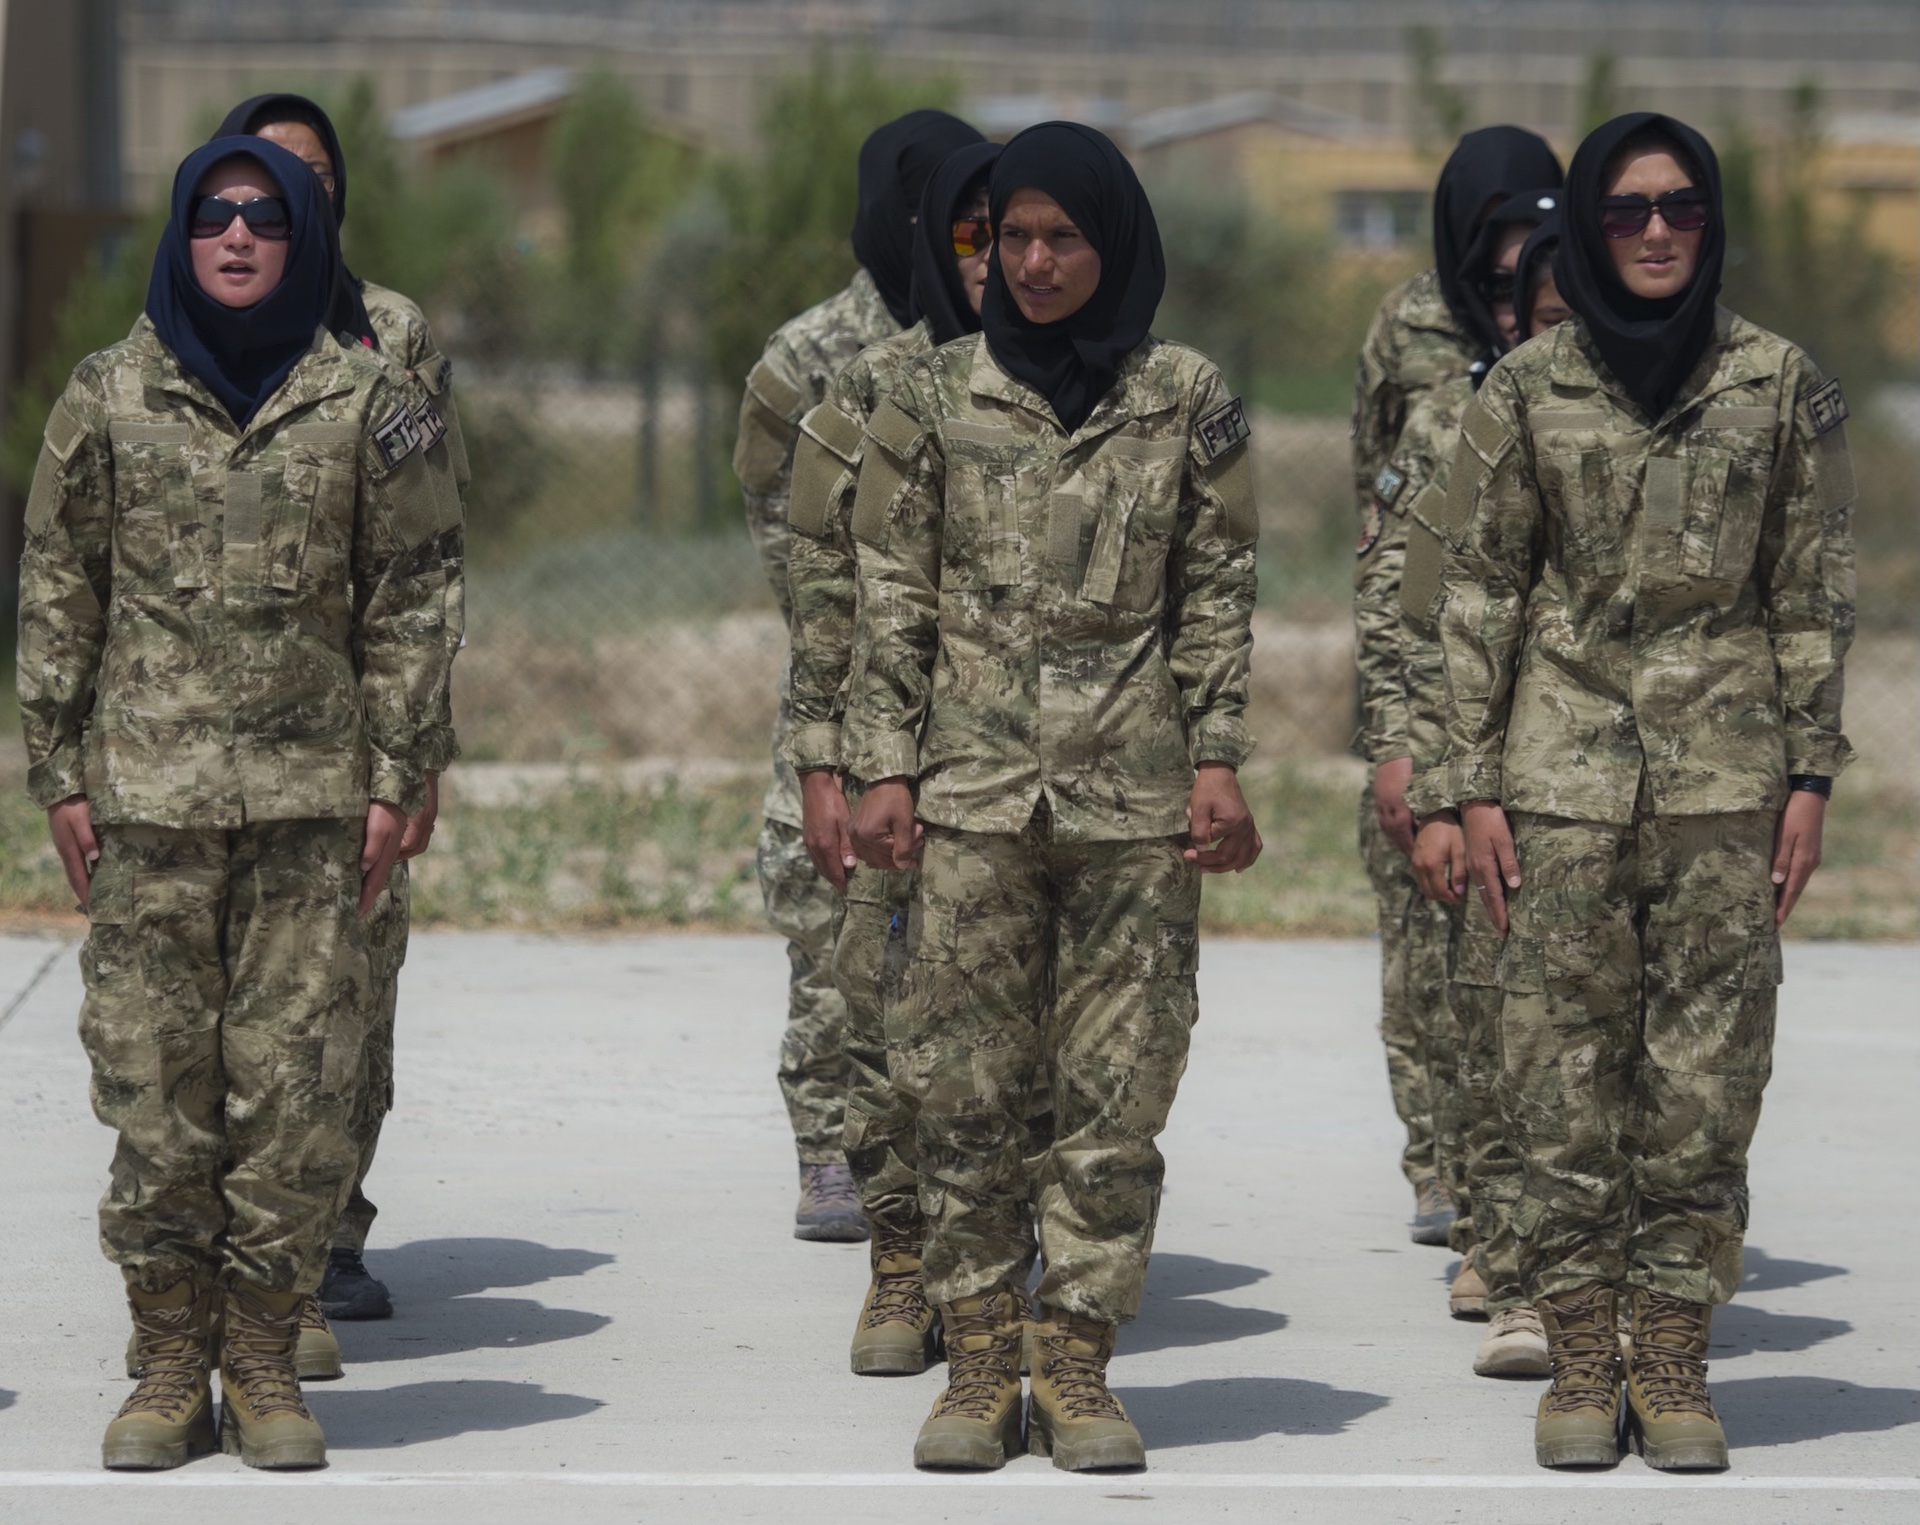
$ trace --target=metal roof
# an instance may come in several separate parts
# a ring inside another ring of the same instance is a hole
[[[390,132],[401,141],[463,137],[510,119],[539,114],[543,109],[570,98],[576,82],[572,69],[550,68],[526,73],[393,112],[389,120]]]

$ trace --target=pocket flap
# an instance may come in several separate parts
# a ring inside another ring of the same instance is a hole
[[[751,369],[747,378],[747,390],[784,421],[790,424],[797,423],[804,409],[806,394],[771,366],[764,356]]]
[[[868,425],[866,432],[889,453],[902,463],[911,462],[925,436],[925,431],[914,418],[890,398],[876,413]]]
[[[801,421],[801,430],[818,441],[846,464],[858,463],[864,430],[861,423],[830,402],[826,402],[811,410]]]

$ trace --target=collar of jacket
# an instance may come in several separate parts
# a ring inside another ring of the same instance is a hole
[[[1721,392],[1778,374],[1780,357],[1771,346],[1737,342],[1738,316],[1722,304],[1716,308],[1715,342],[1664,414],[1650,426],[1659,428]],[[1645,421],[1644,413],[1604,364],[1589,338],[1584,324],[1576,315],[1554,330],[1554,347],[1550,364],[1550,380],[1557,386],[1587,391],[1601,390],[1634,418]]]
[[[155,363],[149,381],[155,389],[188,400],[210,416],[220,428],[240,441],[264,431],[287,415],[323,399],[351,392],[357,384],[341,347],[323,325],[317,328],[313,345],[243,431],[203,383],[182,368],[173,352],[161,341],[148,318],[143,313],[131,334],[147,348]]]
[[[1161,342],[1150,335],[1123,360],[1114,384],[1083,423],[1067,440],[1069,448],[1088,441],[1135,419],[1149,417],[1177,406],[1181,393],[1167,367],[1148,371],[1146,362]],[[1037,416],[1057,434],[1062,429],[1047,399],[1001,367],[983,336],[976,336],[976,348],[969,376],[969,390],[973,395],[1007,402]]]

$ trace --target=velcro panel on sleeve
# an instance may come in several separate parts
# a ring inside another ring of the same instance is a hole
[[[1818,437],[1813,448],[1812,461],[1819,504],[1824,514],[1833,514],[1852,505],[1858,495],[1854,467],[1846,439],[1844,426],[1836,426]]]
[[[790,485],[789,523],[795,531],[817,539],[825,535],[831,503],[848,471],[848,463],[821,441],[817,434],[804,428],[796,446]]]
[[[1258,542],[1259,518],[1254,486],[1251,450],[1243,441],[1239,447],[1231,450],[1213,463],[1208,472],[1208,480],[1222,501],[1225,511],[1227,532],[1234,546],[1245,546]]]
[[[415,373],[430,396],[437,397],[450,385],[452,373],[452,362],[443,354],[436,352],[423,359],[415,369]]]
[[[45,444],[62,466],[69,463],[85,437],[87,430],[73,415],[63,397],[55,403],[48,420],[45,432]]]
[[[1433,631],[1433,604],[1439,590],[1444,546],[1438,534],[1423,520],[1409,515],[1400,593],[1402,612],[1422,634],[1430,636]]]
[[[775,370],[763,356],[748,373],[747,390],[777,417],[789,424],[797,424],[804,409],[807,394]]]
[[[1448,494],[1446,499],[1443,528],[1449,535],[1458,535],[1468,523],[1474,503],[1482,487],[1513,444],[1512,438],[1477,398],[1469,406],[1462,422],[1463,445],[1457,451],[1452,465]],[[1466,458],[1469,447],[1475,459]]]
[[[31,537],[44,531],[51,522],[61,498],[59,479],[61,464],[50,444],[39,455],[25,510],[25,531]]]
[[[885,449],[866,452],[860,468],[851,523],[851,533],[857,539],[873,545],[883,544],[890,504],[906,481],[906,467]]]
[[[384,483],[397,533],[409,551],[435,538],[445,518],[442,500],[442,484],[438,482],[424,452],[414,451],[390,473]]]
[[[877,410],[867,427],[867,433],[903,464],[909,463],[926,435],[918,421],[890,399]]]
[[[801,431],[810,435],[848,464],[856,464],[859,459],[864,430],[860,421],[850,416],[830,401],[813,408],[801,421]]]

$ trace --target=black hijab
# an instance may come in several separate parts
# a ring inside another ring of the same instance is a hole
[[[920,202],[912,253],[912,309],[928,321],[936,346],[980,330],[980,322],[960,276],[951,239],[951,226],[977,194],[1002,151],[999,144],[982,142],[959,148],[944,159],[928,181]]]
[[[863,143],[858,160],[858,203],[851,238],[855,256],[874,280],[890,312],[903,329],[916,319],[910,303],[913,263],[913,221],[927,183],[940,163],[956,149],[983,141],[979,131],[945,111],[924,109],[911,112],[877,128]]]
[[[1665,115],[1644,112],[1622,115],[1593,130],[1580,145],[1571,164],[1563,215],[1565,234],[1554,257],[1555,278],[1563,298],[1582,319],[1606,367],[1651,419],[1662,416],[1712,341],[1726,243],[1719,165],[1710,143],[1691,127]],[[1609,160],[1631,137],[1650,136],[1669,145],[1713,202],[1694,278],[1685,290],[1670,298],[1650,299],[1632,295],[1618,277],[1598,223]]]
[[[243,429],[312,346],[327,311],[338,267],[337,229],[318,180],[304,162],[267,140],[243,136],[218,138],[190,153],[177,169],[170,201],[170,217],[156,250],[145,309],[158,334],[183,367],[208,387]],[[249,308],[227,308],[200,288],[192,267],[190,222],[201,179],[215,166],[231,158],[252,158],[277,185],[289,211],[292,231],[283,278],[273,291]]]
[[[1033,126],[1013,137],[994,166],[989,185],[991,218],[997,229],[1014,192],[1030,186],[1051,196],[1070,216],[1102,258],[1099,286],[1084,308],[1051,325],[1031,322],[1021,313],[996,254],[990,265],[981,318],[988,345],[999,364],[1047,398],[1061,426],[1070,433],[1079,428],[1112,386],[1125,357],[1146,338],[1166,284],[1165,261],[1152,207],[1129,162],[1103,133],[1083,124],[1058,121]]]
[[[333,165],[334,186],[331,199],[337,227],[344,224],[347,201],[347,168],[338,135],[327,113],[313,100],[297,94],[280,92],[253,96],[231,109],[212,137],[255,136],[262,128],[279,123],[298,123],[309,127],[320,139]],[[341,261],[326,321],[329,332],[377,346],[377,339],[364,305],[360,284]]]
[[[1556,189],[1564,183],[1560,164],[1544,139],[1523,128],[1502,125],[1478,129],[1462,136],[1442,170],[1434,194],[1434,258],[1443,296],[1455,319],[1466,329],[1488,363],[1501,352],[1499,336],[1481,286],[1495,235],[1487,223],[1488,203],[1498,201],[1504,204],[1528,188]]]
[[[1520,251],[1515,271],[1515,309],[1520,342],[1525,343],[1530,333],[1532,313],[1538,293],[1537,288],[1542,277],[1550,272],[1550,263],[1561,236],[1560,212],[1554,211],[1535,227]]]

